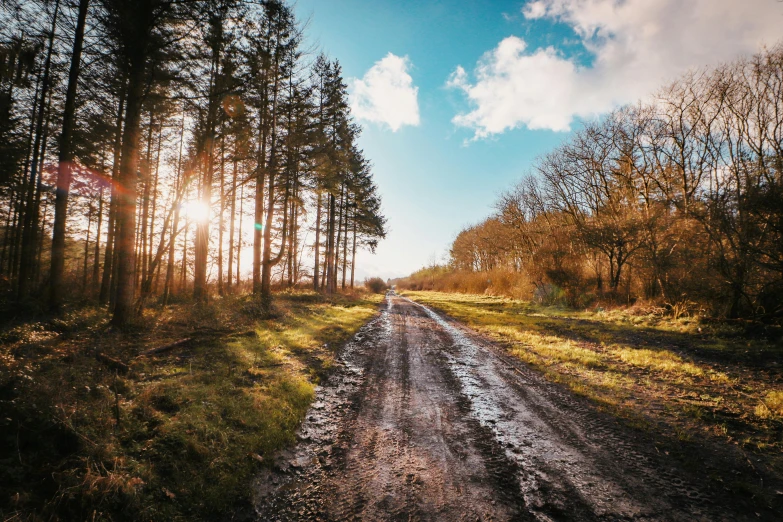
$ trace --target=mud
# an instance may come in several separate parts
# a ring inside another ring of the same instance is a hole
[[[549,382],[472,331],[412,301],[390,293],[379,316],[360,330],[339,355],[338,368],[323,385],[301,428],[297,447],[279,456],[273,468],[260,475],[255,484],[255,507],[258,520],[441,520],[445,521],[508,520],[554,521],[567,520],[758,520],[755,514],[737,512],[699,489],[698,478],[686,473],[648,442],[635,440],[637,434],[558,385]]]

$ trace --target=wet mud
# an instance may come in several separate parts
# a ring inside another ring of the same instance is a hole
[[[581,520],[759,520],[728,508],[699,488],[698,480],[680,470],[651,444],[635,440],[635,432],[618,424],[611,416],[596,411],[587,401],[548,381],[469,329],[401,296],[389,294],[380,315],[363,327],[341,352],[336,369],[322,386],[298,434],[300,442],[295,448],[279,455],[272,469],[263,472],[255,481],[255,510],[259,520],[543,521]]]

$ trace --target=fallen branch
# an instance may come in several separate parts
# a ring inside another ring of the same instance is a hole
[[[108,367],[112,369],[116,370],[122,373],[127,373],[130,369],[129,365],[117,359],[111,357],[97,351],[96,355],[96,359],[104,364]]]
[[[158,354],[184,345],[188,343],[193,339],[189,338],[184,338],[179,340],[166,345],[165,345],[148,350],[138,355],[137,358],[146,357],[152,355]]]

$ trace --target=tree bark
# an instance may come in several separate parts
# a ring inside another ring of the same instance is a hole
[[[332,258],[333,260],[335,212],[335,198],[333,194],[329,193],[328,197],[327,220],[327,228],[326,249],[324,278],[322,279],[322,283],[327,293],[332,293],[331,283],[333,268]]]
[[[165,279],[163,300],[166,305],[173,290],[173,279],[175,246],[174,235],[179,225],[180,211],[180,205],[176,205],[174,213],[174,217],[170,232],[171,239],[169,244],[166,275]],[[183,106],[182,113],[182,118],[178,156],[175,191],[184,194],[184,189],[182,177],[182,153],[184,141],[185,117],[185,111]],[[166,233],[164,229],[161,233]]]
[[[83,296],[86,291],[87,277],[87,273],[89,253],[90,233],[91,232],[92,220],[94,209],[92,202],[89,203],[88,218],[87,229],[84,248],[83,257],[82,284],[81,282],[82,289],[81,290]]]
[[[319,291],[319,279],[320,247],[320,237],[321,217],[322,195],[319,190],[317,197],[315,230],[314,259],[313,286],[315,291]]]
[[[237,178],[237,164],[236,151],[233,160],[230,213],[228,257],[227,276],[227,288],[230,293],[231,291],[233,279],[233,264],[234,252],[235,230],[236,200]]]
[[[141,220],[139,226],[139,236],[137,242],[137,259],[137,265],[139,260],[141,260],[140,281],[146,281],[147,277],[148,263],[148,244],[147,240],[150,205],[150,195],[152,187],[152,174],[151,170],[152,158],[152,149],[154,122],[154,112],[155,110],[154,105],[150,108],[149,123],[147,137],[146,156],[143,169],[144,174],[142,199],[141,206]]]
[[[348,229],[348,220],[350,208],[348,204],[350,198],[346,197],[346,203],[344,225],[343,245],[342,276],[341,287],[344,291],[346,286],[347,258],[347,251]]]
[[[252,271],[253,289],[253,294],[260,294],[261,290],[261,272],[263,241],[263,212],[266,160],[266,151],[268,127],[267,121],[266,92],[266,87],[262,91],[262,107],[259,122],[261,133],[261,137],[259,147],[258,163],[256,173],[256,181],[255,202],[253,236],[253,267]]]
[[[135,292],[134,280],[136,271],[134,246],[136,229],[137,177],[139,159],[138,146],[142,98],[145,84],[145,75],[146,55],[137,52],[131,59],[128,81],[128,88],[119,178],[117,217],[117,271],[116,296],[112,323],[116,325],[124,325],[132,321]]]
[[[50,288],[49,305],[50,309],[57,310],[61,304],[63,293],[63,280],[66,226],[68,199],[72,175],[71,166],[73,159],[71,148],[71,142],[74,123],[76,94],[80,69],[84,33],[89,0],[79,0],[78,14],[69,74],[63,117],[62,131],[60,139],[60,146],[52,244],[50,276],[51,284]]]
[[[118,200],[117,187],[121,157],[121,149],[125,94],[125,86],[124,81],[120,88],[118,109],[116,121],[113,160],[111,191],[107,229],[107,240],[104,255],[104,264],[99,299],[99,304],[106,304],[110,299],[110,293],[115,266],[114,262],[115,252],[116,226],[116,216]]]
[[[241,257],[242,237],[243,210],[244,198],[244,183],[241,187],[240,198],[240,208],[239,217],[238,232],[236,262],[236,284],[238,288],[241,282],[240,275],[240,261]]]
[[[148,258],[146,262],[148,269],[152,262],[155,231],[155,220],[157,212],[158,192],[160,157],[162,145],[162,134],[163,126],[161,121],[158,130],[158,143],[156,149],[156,157],[155,172],[151,188],[152,194],[152,198],[150,216],[148,228],[148,236],[149,240],[148,251]],[[164,241],[165,230],[162,230],[160,241]]]
[[[36,204],[36,188],[40,184],[39,163],[39,156],[42,145],[45,107],[49,96],[51,60],[53,50],[60,0],[56,0],[49,40],[47,55],[44,66],[39,109],[37,116],[36,129],[32,157],[30,165],[30,174],[26,194],[27,194],[24,215],[21,244],[17,293],[17,299],[25,298],[29,293],[30,279],[34,261],[36,240],[35,236],[37,229],[38,208]]]
[[[220,158],[220,208],[218,237],[218,295],[224,296],[223,277],[223,253],[224,231],[224,224],[225,198],[225,154],[224,139],[221,139]]]
[[[102,185],[99,192],[99,204],[97,220],[96,241],[94,251],[93,265],[91,279],[91,289],[90,293],[93,298],[95,297],[95,289],[97,288],[100,269],[100,239],[103,220],[104,188]]]
[[[354,287],[354,280],[356,261],[356,229],[357,227],[356,216],[354,216],[353,226],[352,251],[351,273],[350,282],[350,288],[353,289]]]
[[[201,190],[201,202],[206,208],[211,209],[212,201],[212,187],[214,171],[214,152],[216,135],[217,113],[219,102],[217,88],[217,81],[220,64],[220,45],[213,49],[212,62],[212,72],[210,80],[209,97],[207,112],[207,132],[204,149],[205,157],[202,175]],[[194,282],[193,297],[199,301],[206,301],[208,296],[207,281],[207,273],[209,238],[209,230],[210,220],[208,216],[198,222],[196,226],[196,234],[194,254]]]
[[[341,186],[341,192],[339,209],[339,213],[337,216],[337,235],[333,251],[333,269],[331,274],[332,276],[330,283],[330,290],[333,294],[337,290],[338,272],[340,252],[340,247],[342,227],[343,216],[345,209],[345,187],[343,183]]]

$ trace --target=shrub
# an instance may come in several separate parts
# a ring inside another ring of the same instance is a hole
[[[364,284],[366,288],[370,291],[374,293],[383,293],[388,289],[386,282],[382,279],[378,277],[374,277],[365,280]]]

